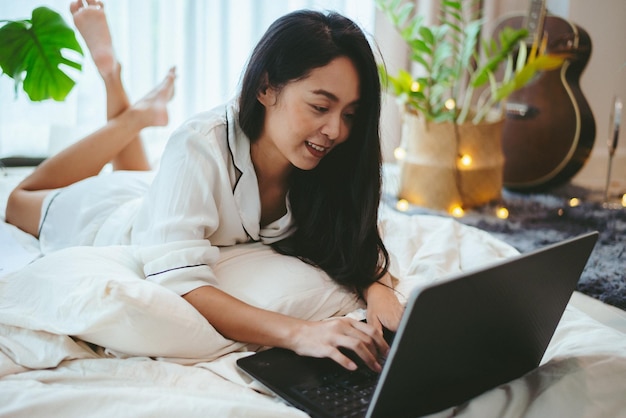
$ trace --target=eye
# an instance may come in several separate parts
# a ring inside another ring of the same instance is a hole
[[[350,110],[349,111],[345,111],[342,116],[345,123],[349,125],[351,125],[354,121],[356,117],[356,111]]]
[[[328,108],[323,106],[314,105],[310,105],[316,112],[321,113],[326,113],[328,110]]]

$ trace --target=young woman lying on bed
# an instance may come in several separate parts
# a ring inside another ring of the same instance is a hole
[[[139,135],[142,128],[168,124],[167,105],[174,92],[175,70],[171,69],[160,85],[132,106],[121,82],[121,67],[115,57],[103,5],[95,0],[75,1],[70,6],[75,22],[105,83],[108,124],[43,163],[10,194],[6,211],[6,221],[39,238],[43,253],[70,246],[131,244],[145,247],[180,241],[179,251],[156,255],[143,267],[147,279],[172,289],[190,303],[225,337],[248,343],[289,348],[303,355],[332,358],[349,370],[357,367],[338,347],[353,349],[373,370],[380,370],[378,359],[389,350],[382,336],[382,327],[396,329],[403,310],[393,290],[388,268],[389,258],[376,226],[381,184],[381,158],[379,133],[380,87],[375,59],[363,32],[350,20],[338,14],[300,11],[286,15],[272,24],[251,54],[238,99],[192,118],[175,131],[166,147],[157,173],[150,173]],[[219,256],[218,248],[251,241],[260,241],[324,270],[332,279],[359,292],[368,304],[367,324],[347,318],[324,321],[306,321],[250,306],[215,288],[212,265]],[[200,253],[195,246],[185,247],[185,241],[209,240],[212,246]],[[109,161],[114,166],[114,173],[97,176]]]

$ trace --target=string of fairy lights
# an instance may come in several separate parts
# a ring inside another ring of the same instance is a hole
[[[606,188],[603,203],[603,207],[609,209],[621,209],[626,208],[626,193],[622,194],[616,201],[609,201],[608,190],[612,158],[617,144],[623,104],[620,98],[615,97],[615,108],[611,117],[611,129],[609,141],[609,163]],[[463,154],[458,156],[457,167],[462,170],[470,169],[474,161],[473,157],[468,154]],[[465,209],[460,205],[456,204],[448,209],[448,213],[455,217],[463,217],[465,214]],[[507,219],[509,216],[509,210],[501,204],[496,206],[495,211],[495,216],[501,219]],[[396,209],[404,212],[410,209],[411,203],[405,199],[399,198],[396,203]],[[396,161],[400,162],[406,158],[406,149],[399,147],[394,150],[394,156]],[[456,101],[452,98],[448,98],[444,104],[444,107],[451,111],[456,109]],[[582,203],[581,199],[577,197],[571,197],[568,201],[569,207],[577,207]],[[414,92],[418,92],[422,89],[419,81],[413,81],[410,89]],[[560,209],[558,213],[559,216],[563,216],[564,210]]]
[[[615,202],[604,202],[603,206],[608,209],[619,209],[626,208],[626,192]],[[502,203],[495,206],[493,215],[500,219],[508,219],[510,215],[509,209]],[[473,157],[468,154],[458,155],[457,165],[461,168],[468,169],[473,163]],[[458,218],[465,216],[466,212],[464,208],[460,205],[454,205],[448,209],[448,213],[452,216]],[[396,202],[395,206],[398,211],[405,212],[409,211],[412,205],[407,199],[399,198]],[[394,158],[399,162],[406,158],[406,149],[399,147],[394,150]],[[567,205],[572,208],[580,206],[583,202],[582,198],[572,197],[568,200]],[[558,216],[562,216],[565,212],[563,208],[559,208],[557,211]]]

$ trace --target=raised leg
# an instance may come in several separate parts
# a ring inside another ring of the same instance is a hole
[[[112,162],[114,169],[133,170],[146,170],[150,168],[139,135],[143,128],[151,126],[163,126],[168,123],[167,104],[174,92],[175,69],[171,68],[163,81],[143,98],[131,106],[121,79],[121,66],[115,57],[111,37],[102,2],[94,0],[76,0],[71,3],[70,7],[76,27],[84,38],[93,60],[104,82],[107,96],[107,125],[91,134],[44,162],[12,191],[9,197],[6,210],[6,221],[37,237],[42,202],[50,190],[64,187],[91,176],[98,174],[107,163]]]
[[[143,98],[111,120],[102,128],[87,136],[39,165],[31,175],[21,182],[9,196],[6,212],[6,221],[37,237],[41,205],[48,191],[69,185],[91,176],[97,175],[105,165],[136,139],[141,130],[150,126],[163,126],[168,123],[167,104],[173,95],[175,75],[173,67],[162,82]]]
[[[70,7],[75,25],[85,41],[95,64],[104,82],[107,100],[107,119],[110,120],[116,117],[131,105],[121,79],[121,66],[115,56],[110,32],[104,8],[102,2],[94,0],[76,0],[71,3]],[[111,159],[114,170],[148,170],[150,167],[139,134]]]
[[[33,190],[54,189],[66,186],[91,176],[97,175],[107,163],[131,142],[143,128],[154,126],[163,126],[168,123],[167,104],[173,95],[175,76],[175,70],[171,69],[163,81],[144,97],[116,117],[109,120],[105,126],[87,136],[40,164],[35,171],[22,182],[18,187],[25,190]]]

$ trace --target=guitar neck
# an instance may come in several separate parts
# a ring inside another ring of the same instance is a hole
[[[527,44],[532,45],[538,45],[543,37],[545,17],[547,12],[546,9],[545,0],[531,0],[530,7],[526,20],[526,27],[528,31],[528,35],[526,41]]]

